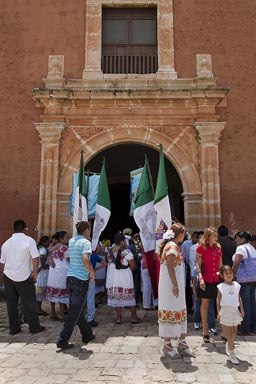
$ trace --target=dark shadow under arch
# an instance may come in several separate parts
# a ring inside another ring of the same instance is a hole
[[[86,170],[99,173],[101,168],[103,158],[105,157],[105,166],[109,185],[111,202],[111,217],[107,228],[101,236],[112,239],[114,234],[117,230],[121,230],[127,227],[133,228],[133,233],[139,231],[134,221],[133,217],[129,216],[130,206],[130,171],[138,168],[144,165],[144,158],[146,153],[148,158],[154,186],[154,188],[156,184],[159,162],[159,152],[147,146],[139,144],[120,144],[108,148],[100,152],[86,164]],[[168,187],[173,217],[184,223],[184,206],[182,196],[183,190],[180,178],[176,170],[170,161],[165,158],[165,163]]]

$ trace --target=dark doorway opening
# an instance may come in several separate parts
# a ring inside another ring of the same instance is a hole
[[[147,146],[136,144],[121,144],[110,147],[100,152],[86,164],[86,170],[99,173],[101,168],[103,158],[105,158],[105,166],[109,185],[111,204],[111,216],[107,227],[100,237],[113,240],[113,236],[118,230],[122,230],[127,227],[131,228],[134,233],[138,232],[138,228],[135,223],[133,217],[129,215],[130,209],[130,171],[144,166],[145,153],[147,155],[153,180],[154,188],[156,185],[159,162],[159,152]],[[182,195],[183,190],[180,178],[176,170],[169,160],[165,158],[165,166],[170,200],[173,218],[178,220],[184,224],[184,205]]]

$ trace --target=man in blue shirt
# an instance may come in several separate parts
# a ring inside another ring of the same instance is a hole
[[[68,342],[77,323],[81,333],[83,342],[87,343],[95,338],[90,327],[86,321],[84,308],[85,306],[87,293],[89,284],[89,280],[94,281],[94,272],[90,260],[91,249],[90,236],[91,228],[89,223],[85,221],[80,221],[76,226],[78,235],[69,240],[69,254],[70,262],[67,277],[67,288],[69,292],[69,301],[70,299],[69,310],[64,325],[57,342],[57,348],[63,349],[72,348],[74,345]]]

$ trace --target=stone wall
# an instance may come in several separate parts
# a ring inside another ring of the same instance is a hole
[[[41,110],[35,108],[32,99],[32,88],[44,86],[41,78],[47,75],[48,55],[65,55],[65,78],[81,78],[85,67],[85,2],[78,0],[22,0],[4,2],[1,6],[0,40],[1,50],[2,97],[0,106],[1,112],[0,190],[1,206],[0,241],[5,240],[12,231],[12,222],[18,218],[24,218],[27,222],[32,236],[37,237],[36,228],[38,221],[40,167],[41,147],[38,135],[33,123],[40,121]],[[213,71],[218,80],[218,85],[230,88],[227,108],[219,108],[220,121],[227,121],[220,145],[220,181],[222,221],[233,230],[241,229],[255,230],[256,220],[253,212],[256,181],[253,177],[254,170],[251,165],[255,163],[255,62],[254,58],[255,42],[252,38],[255,34],[255,0],[225,2],[218,0],[207,1],[203,0],[174,0],[174,21],[175,69],[179,78],[196,77],[196,53],[212,54]]]

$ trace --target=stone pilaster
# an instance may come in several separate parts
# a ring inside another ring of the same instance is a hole
[[[59,159],[59,147],[61,135],[65,125],[64,123],[56,122],[50,122],[48,123],[35,123],[35,126],[40,136],[42,146],[41,153],[41,163],[40,186],[39,209],[39,216],[38,225],[39,237],[43,234],[51,234],[55,232],[56,228],[57,204],[57,189],[58,181]]]
[[[158,32],[158,67],[157,78],[162,79],[177,79],[177,74],[174,68],[174,42],[173,9],[173,0],[158,0],[158,14],[157,18]]]
[[[86,20],[85,43],[85,67],[83,73],[83,79],[99,79],[103,78],[103,74],[101,68],[102,34],[102,2],[100,1],[88,0],[90,1],[86,1]]]
[[[195,122],[195,128],[198,133],[201,147],[200,153],[202,188],[202,221],[203,227],[216,227],[220,225],[221,221],[220,187],[219,168],[219,164],[218,145],[220,141],[220,137],[226,123],[222,122]]]

